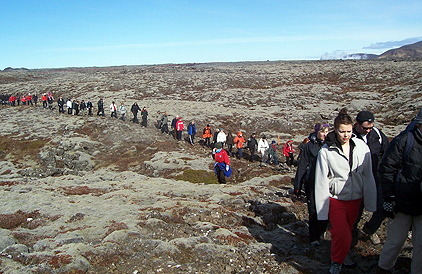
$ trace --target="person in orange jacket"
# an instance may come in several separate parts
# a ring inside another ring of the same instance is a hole
[[[235,136],[234,142],[236,145],[237,150],[237,154],[239,158],[239,159],[243,158],[243,150],[242,152],[243,144],[246,142],[241,131],[239,131],[236,137]]]
[[[283,151],[283,153],[286,158],[286,163],[289,167],[290,166],[293,164],[294,157],[293,156],[293,148],[292,144],[293,142],[294,141],[290,140],[285,144]]]
[[[209,124],[206,124],[208,125],[204,128],[203,133],[204,144],[208,147],[210,147],[210,139],[212,136],[212,134],[211,129]]]

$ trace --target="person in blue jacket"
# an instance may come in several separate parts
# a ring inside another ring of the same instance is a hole
[[[188,128],[189,142],[192,145],[194,145],[194,139],[196,132],[196,128],[195,123],[193,120],[190,124],[189,122]]]

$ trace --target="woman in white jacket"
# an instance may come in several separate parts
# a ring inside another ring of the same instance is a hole
[[[262,163],[265,163],[266,159],[267,161],[269,146],[265,136],[264,136],[259,140],[258,144],[258,148],[257,151],[261,153],[262,157]]]
[[[363,199],[366,210],[374,212],[376,209],[376,186],[372,171],[371,155],[368,146],[361,140],[352,135],[353,120],[343,109],[334,120],[334,132],[330,132],[327,136],[326,143],[319,152],[316,165],[315,178],[315,190],[316,208],[318,216],[318,220],[325,220],[329,219],[331,224],[331,259],[332,263],[330,273],[340,273],[341,267],[349,251],[352,238],[351,233],[354,223],[356,219],[362,199]]]

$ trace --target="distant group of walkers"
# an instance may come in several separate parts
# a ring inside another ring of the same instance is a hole
[[[22,105],[22,106],[26,105],[37,106],[38,104],[38,95],[36,94],[31,95],[31,93],[25,94],[4,94],[4,93],[0,95],[0,101],[2,105],[8,105],[13,107]],[[54,100],[51,92],[47,92],[49,93],[44,93],[41,98],[42,102],[44,108],[48,108],[52,109],[53,107]]]
[[[299,197],[303,187],[306,195],[309,214],[309,237],[311,246],[318,246],[330,222],[331,226],[331,262],[330,273],[340,273],[342,267],[353,268],[357,266],[350,253],[358,241],[358,225],[364,208],[373,213],[371,219],[365,223],[362,229],[373,244],[381,244],[376,232],[385,218],[389,218],[387,225],[387,237],[380,255],[376,273],[390,273],[396,262],[402,247],[408,236],[408,231],[412,231],[413,255],[411,266],[411,273],[422,273],[422,212],[422,108],[415,119],[405,130],[392,140],[391,145],[383,132],[374,126],[374,115],[368,111],[359,112],[354,122],[344,108],[334,120],[334,130],[330,132],[328,123],[315,124],[315,131],[308,136],[308,141],[302,149],[294,183],[294,193]]]

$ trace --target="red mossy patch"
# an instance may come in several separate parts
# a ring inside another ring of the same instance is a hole
[[[34,211],[30,213],[26,213],[20,210],[16,212],[11,214],[0,214],[0,228],[7,229],[13,229],[19,227],[27,227],[28,222],[27,219],[30,218],[34,219],[40,216],[40,214],[38,211]]]
[[[95,188],[90,188],[87,186],[76,186],[78,187],[74,187],[60,188],[63,190],[64,194],[69,196],[72,195],[84,195],[91,194],[95,196],[100,196],[106,193],[107,193],[107,191],[103,189]]]
[[[9,187],[14,185],[18,185],[20,183],[16,182],[7,181],[5,182],[0,182],[0,186],[9,186]],[[5,173],[1,174],[4,175],[4,174]]]

